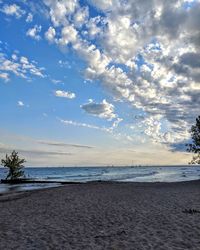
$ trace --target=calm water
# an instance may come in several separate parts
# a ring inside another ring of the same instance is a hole
[[[151,167],[146,167],[55,167],[35,168],[27,167],[25,170],[26,177],[45,180],[66,181],[73,181],[82,182],[102,180],[103,181],[109,181],[132,182],[171,182],[182,181],[195,180],[200,179],[200,166],[193,167],[189,166],[169,167]],[[4,192],[10,190],[16,190],[18,191],[34,189],[50,187],[51,186],[58,186],[58,184],[35,184],[13,185],[0,184],[0,192]],[[0,179],[5,178],[6,174],[6,169],[0,168]]]

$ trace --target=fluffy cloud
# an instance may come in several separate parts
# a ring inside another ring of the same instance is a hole
[[[76,97],[75,93],[73,93],[65,91],[60,90],[56,90],[55,92],[55,96],[60,97],[71,99],[74,99]]]
[[[41,38],[42,37],[38,34],[41,32],[42,27],[37,25],[34,25],[34,27],[29,29],[28,30],[26,33],[26,35],[36,40],[40,40]]]
[[[59,1],[49,0],[44,0],[45,4],[50,8],[49,14],[51,18],[52,22],[55,27],[57,27],[64,24],[64,25],[68,24],[67,16],[72,15],[75,11],[78,6],[79,6],[78,1],[79,0],[63,0]]]
[[[43,72],[44,69],[36,66],[36,62],[31,61],[30,62],[28,58],[14,54],[11,55],[11,58],[7,58],[9,57],[4,53],[0,53],[0,78],[5,79],[3,80],[8,81],[10,78],[11,74],[27,79],[29,79],[33,76],[41,77],[44,78],[45,76]]]
[[[86,7],[84,8],[78,8],[73,18],[73,21],[75,25],[76,26],[80,28],[82,25],[86,24],[87,21],[89,16],[88,8]]]
[[[16,16],[14,17],[19,18],[25,14],[25,11],[20,8],[21,7],[16,4],[10,4],[12,5],[5,4],[1,10],[1,12],[3,12],[5,14],[9,16]]]
[[[118,4],[118,1],[114,0],[90,0],[90,3],[97,8],[103,11],[111,10],[114,6],[114,5]]]
[[[105,100],[102,101],[102,103],[96,103],[92,100],[89,100],[89,103],[87,103],[81,106],[82,109],[88,113],[92,115],[97,116],[101,118],[105,118],[106,119],[111,120],[115,118],[116,118],[116,114],[114,112],[114,105],[109,103]]]
[[[200,1],[175,0],[171,1],[147,0],[122,1],[118,0],[102,1],[88,1],[100,12],[94,17],[89,17],[84,29],[80,28],[85,22],[76,23],[77,15],[83,10],[84,6],[80,6],[78,1],[47,1],[46,3],[52,23],[52,27],[59,36],[55,39],[54,34],[51,40],[60,45],[69,46],[86,62],[85,77],[91,80],[100,80],[104,88],[112,95],[115,100],[128,102],[132,106],[145,114],[143,125],[146,134],[154,141],[170,145],[174,143],[183,141],[188,138],[188,130],[199,112],[200,101],[199,97],[200,91],[199,83],[200,77],[200,36],[199,27]],[[98,116],[104,113],[102,104],[92,102],[81,106],[85,111]]]
[[[75,28],[74,29],[73,25],[67,25],[69,26],[64,26],[66,27],[62,28],[61,34],[63,36],[59,39],[58,43],[63,46],[65,45],[69,45],[67,44],[72,43],[76,41],[77,39],[77,32]]]
[[[53,27],[49,27],[49,28],[45,34],[45,38],[51,43],[52,42],[54,42],[54,40],[56,33],[54,28]]]

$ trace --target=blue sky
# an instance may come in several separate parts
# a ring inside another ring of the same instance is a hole
[[[16,1],[0,1],[0,114],[1,118],[0,129],[0,156],[14,149],[18,150],[27,160],[29,165],[43,166],[106,165],[155,164],[186,164],[192,156],[183,150],[185,144],[190,138],[189,130],[199,112],[200,75],[199,28],[200,1],[185,0],[161,1],[87,0],[83,1],[73,0],[43,0],[33,1],[20,0]]]

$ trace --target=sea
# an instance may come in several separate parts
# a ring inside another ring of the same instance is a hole
[[[194,166],[186,165],[188,166],[151,166],[111,167],[25,167],[25,174],[27,178],[32,178],[37,180],[50,181],[61,181],[78,182],[101,181],[106,181],[129,182],[176,182],[185,181],[196,180],[200,179],[200,165]],[[22,184],[14,185],[4,184],[0,184],[0,193],[11,191],[24,191],[29,190],[46,188],[59,186],[59,183],[43,183],[41,184],[38,183],[34,184]],[[7,171],[5,168],[0,168],[0,179],[4,179],[6,177]]]

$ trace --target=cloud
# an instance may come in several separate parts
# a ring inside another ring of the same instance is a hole
[[[26,16],[26,21],[27,23],[31,23],[33,20],[33,14],[32,13],[28,13],[27,18]]]
[[[114,5],[118,3],[118,1],[114,0],[90,0],[90,3],[97,8],[103,11],[107,11],[112,9],[114,6]]]
[[[58,41],[58,44],[63,46],[67,45],[71,43],[74,43],[77,39],[77,30],[72,26],[74,25],[69,25],[65,26],[63,29],[62,27],[61,34],[62,36],[61,37]]]
[[[98,130],[110,133],[111,132],[110,128],[100,127],[98,126],[85,123],[82,123],[70,120],[65,120],[59,119],[61,123],[66,124],[64,125],[69,125],[81,127],[92,129]]]
[[[187,65],[192,68],[200,68],[200,54],[199,54],[192,52],[193,53],[189,52],[188,53],[182,54],[180,58],[180,61],[178,61],[182,64]]]
[[[59,27],[60,25],[65,24],[65,26],[68,22],[67,20],[67,16],[72,15],[75,11],[78,6],[79,6],[78,1],[74,0],[63,1],[45,0],[44,0],[45,4],[50,8],[49,14],[53,24],[55,27]]]
[[[41,32],[42,26],[40,25],[41,26],[37,25],[34,25],[34,27],[29,29],[28,30],[26,33],[26,35],[38,41],[42,38],[41,37],[39,34]]]
[[[81,27],[85,24],[87,23],[89,16],[89,12],[88,7],[84,7],[82,8],[78,8],[75,14],[74,13],[73,22],[75,25],[76,26],[80,28]]]
[[[101,35],[99,34],[102,34],[102,27],[103,27],[105,23],[103,18],[99,16],[95,16],[97,17],[93,17],[88,20],[86,24],[87,30],[86,32],[85,30],[85,34],[91,39],[93,39]]]
[[[55,151],[39,150],[34,150],[36,149],[30,150],[28,150],[19,148],[15,149],[17,148],[14,149],[21,154],[33,155],[42,156],[59,156],[68,155],[72,155],[72,153],[67,152]],[[0,147],[0,153],[11,153],[13,150],[13,148],[7,146],[5,147]]]
[[[81,107],[84,111],[92,115],[97,116],[101,118],[104,118],[108,120],[112,120],[112,119],[116,118],[116,114],[114,112],[114,105],[109,103],[105,100],[102,101],[102,103],[96,103],[92,100],[90,100],[89,103],[83,104]]]
[[[2,12],[7,15],[10,16],[15,16],[17,18],[21,18],[25,13],[25,11],[20,8],[21,7],[16,4],[10,4],[12,5],[5,4],[1,10],[1,12]]]
[[[199,83],[200,79],[199,56],[200,52],[199,31],[200,21],[199,17],[200,9],[200,1],[191,2],[182,0],[167,1],[151,0],[120,1],[116,0],[104,1],[88,1],[95,8],[98,15],[86,18],[87,22],[83,30],[79,25],[74,22],[76,13],[80,13],[83,7],[91,8],[89,6],[79,5],[78,1],[50,1],[45,1],[48,8],[53,28],[57,36],[54,42],[58,45],[68,46],[75,51],[86,64],[85,73],[85,78],[89,80],[99,80],[103,88],[111,94],[114,100],[127,103],[135,110],[144,113],[144,124],[145,134],[154,141],[171,146],[177,139],[180,143],[189,137],[188,131],[199,112],[200,100],[198,96],[200,92]],[[82,106],[86,112],[98,116],[104,113],[98,103],[88,103]]]
[[[11,73],[19,77],[26,79],[30,79],[31,76],[35,76],[43,78],[45,77],[44,72],[43,74],[44,68],[40,68],[36,65],[37,63],[33,61],[30,61],[27,57],[14,54],[13,53],[9,59],[5,53],[1,52],[3,53],[0,53],[0,78],[4,79],[5,81],[9,81],[11,74]]]
[[[56,33],[55,29],[53,27],[49,27],[49,28],[45,33],[45,37],[50,43],[53,42],[54,42],[55,37]]]
[[[6,82],[7,82],[11,79],[9,79],[9,74],[4,72],[2,73],[0,73],[0,79],[2,79]]]
[[[71,69],[71,66],[69,62],[67,61],[65,61],[59,60],[58,63],[61,68],[66,68]]]
[[[116,118],[111,126],[107,127],[102,127],[91,124],[85,123],[69,120],[58,119],[60,122],[66,125],[69,125],[77,127],[81,127],[91,129],[97,130],[108,133],[110,135],[114,138],[114,139],[119,140],[122,142],[124,142],[124,138],[128,139],[127,138],[127,135],[123,133],[117,133],[116,130],[119,124],[119,123],[123,121],[124,120],[120,118]]]
[[[113,122],[112,129],[114,129],[118,127],[119,125],[123,120],[122,118],[117,117],[117,119]]]
[[[21,101],[19,101],[17,102],[18,106],[23,107],[24,105],[25,104]]]
[[[162,146],[149,144],[145,149],[141,144],[137,145],[134,150],[125,144],[121,144],[124,142],[122,140],[117,144],[122,146],[118,149],[103,147],[96,147],[90,150],[90,149],[83,150],[82,148],[70,148],[68,149],[57,146],[40,145],[38,140],[33,139],[18,135],[18,136],[8,133],[6,136],[6,131],[0,131],[1,135],[0,150],[0,158],[5,157],[6,153],[11,153],[13,149],[19,152],[20,157],[24,157],[27,161],[26,165],[30,166],[90,166],[122,165],[137,164],[167,164],[177,162],[180,164],[185,164],[185,162],[189,161],[191,157],[191,154],[185,154],[177,152],[171,152],[164,150]],[[20,143],[23,141],[23,144]]]
[[[91,146],[78,144],[72,144],[60,142],[50,141],[43,141],[39,140],[38,143],[41,144],[42,144],[50,146],[63,147],[67,147],[82,148],[91,149],[95,147]]]
[[[60,80],[55,79],[51,79],[51,81],[55,84],[61,84],[64,83]]]
[[[55,92],[55,96],[60,97],[71,99],[74,99],[76,97],[75,93],[64,91],[60,90],[56,90]]]

